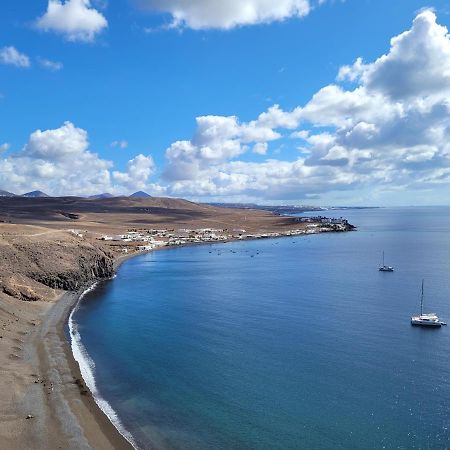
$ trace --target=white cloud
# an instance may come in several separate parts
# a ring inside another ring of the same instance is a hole
[[[127,172],[122,172],[114,171],[113,176],[114,180],[132,190],[136,190],[145,189],[148,184],[149,177],[154,173],[155,167],[154,161],[151,156],[145,156],[140,154],[128,162],[127,168]]]
[[[31,134],[26,144],[21,151],[12,153],[0,160],[0,186],[13,192],[24,192],[39,189],[54,195],[90,195],[106,192],[121,194],[128,193],[132,190],[145,188],[151,190],[152,186],[147,183],[154,170],[154,163],[150,156],[139,155],[132,160],[128,162],[127,172],[112,171],[113,166],[112,162],[101,158],[90,150],[87,131],[76,127],[69,121],[59,128],[47,130],[37,130]]]
[[[367,68],[364,64],[362,58],[358,57],[354,64],[350,66],[346,65],[341,67],[338,73],[337,78],[338,81],[347,81],[354,82],[359,80]]]
[[[323,195],[335,195],[340,192],[355,196],[364,192],[370,199],[382,192],[395,192],[400,196],[409,190],[427,189],[431,187],[439,192],[450,193],[450,64],[450,38],[446,28],[437,24],[435,14],[428,9],[418,14],[410,30],[392,39],[390,51],[370,64],[358,58],[354,64],[340,69],[336,81],[351,81],[357,86],[351,91],[338,84],[326,86],[317,92],[305,106],[284,112],[277,104],[251,122],[240,124],[237,117],[221,118],[213,115],[207,120],[208,126],[199,126],[192,140],[175,142],[166,152],[168,163],[165,174],[169,193],[202,198],[291,199],[314,198]],[[262,154],[267,150],[267,142],[286,135],[303,141],[298,158],[292,161],[269,159],[263,162],[248,162],[240,157],[250,150]],[[259,131],[254,134],[244,132],[249,129]],[[213,132],[208,131],[213,122]],[[204,133],[212,140],[205,139]]]
[[[37,60],[42,67],[51,71],[58,71],[62,70],[64,64],[60,62],[56,62],[45,58],[38,57]]]
[[[266,125],[266,121],[257,120],[241,124],[235,116],[224,117],[220,116],[203,116],[196,119],[197,129],[191,141],[178,141],[172,144],[166,153],[168,163],[164,175],[167,180],[175,180],[193,177],[211,164],[217,164],[238,157],[249,150],[248,144],[254,143],[254,151],[261,153],[267,151],[267,142],[280,138],[278,133]]]
[[[30,60],[28,56],[24,54],[19,52],[15,47],[10,46],[4,47],[0,49],[0,63],[8,65],[12,65],[18,67],[27,68],[31,66]]]
[[[437,24],[435,12],[426,9],[415,18],[412,29],[394,37],[391,41],[391,48],[388,54],[381,57],[372,64],[368,65],[363,72],[363,83],[369,88],[381,92],[394,100],[402,100],[433,95],[441,96],[447,94],[450,87],[450,42],[447,28]]]
[[[188,1],[182,0],[137,0],[140,5],[151,10],[171,14],[173,27],[188,27],[194,29],[207,29],[211,28],[230,29],[238,26],[258,24],[284,20],[293,17],[304,17],[311,11],[311,5],[309,0],[258,0],[192,0]]]
[[[268,145],[267,142],[262,142],[264,143],[259,142],[254,145],[252,151],[257,154],[264,155],[266,154],[268,149]]]
[[[68,157],[84,155],[87,150],[89,145],[87,132],[83,129],[77,128],[70,122],[66,122],[61,128],[43,131],[39,130],[32,133],[22,152],[22,155],[35,159],[50,160],[54,161],[59,160],[64,160]]]
[[[52,31],[63,35],[68,41],[84,41],[86,42],[93,41],[98,33],[105,29],[108,25],[106,18],[97,10],[92,7],[90,0],[49,0],[47,10],[44,15],[39,18],[36,23],[38,28],[45,31]]]
[[[117,147],[121,149],[124,149],[128,147],[128,142],[125,140],[116,140],[111,143],[111,147],[115,148]]]

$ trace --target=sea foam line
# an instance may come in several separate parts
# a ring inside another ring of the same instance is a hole
[[[83,379],[93,396],[95,402],[101,410],[108,418],[122,436],[136,449],[138,448],[131,434],[124,427],[112,406],[101,396],[97,388],[95,377],[95,363],[88,353],[81,340],[77,325],[73,318],[74,314],[79,308],[80,303],[86,294],[92,291],[98,285],[95,283],[84,291],[80,296],[75,306],[72,310],[69,316],[68,324],[71,341],[71,347],[74,358],[78,363],[80,368],[81,374]]]

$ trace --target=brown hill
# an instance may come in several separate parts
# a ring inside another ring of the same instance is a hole
[[[26,198],[22,197],[0,197],[0,222],[7,223],[41,225],[54,228],[69,227],[84,228],[94,231],[110,232],[117,231],[131,227],[154,227],[187,228],[213,227],[218,228],[244,228],[251,232],[262,231],[279,231],[294,225],[294,220],[267,212],[258,210],[224,208],[208,205],[194,203],[186,200],[173,198],[139,198],[121,197],[97,199],[90,199],[75,197]]]

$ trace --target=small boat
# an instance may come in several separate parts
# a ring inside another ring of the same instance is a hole
[[[446,323],[441,321],[438,316],[434,313],[430,313],[424,314],[423,311],[424,286],[424,281],[422,280],[421,298],[420,305],[420,315],[414,316],[411,317],[411,325],[417,326],[434,327],[441,327],[442,325],[446,325]]]
[[[382,265],[379,267],[379,271],[386,272],[393,272],[394,270],[395,269],[391,266],[385,265],[384,256],[384,252],[383,250],[382,257]]]

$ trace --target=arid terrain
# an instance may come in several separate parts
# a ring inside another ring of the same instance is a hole
[[[54,448],[127,448],[129,444],[116,431],[96,406],[86,389],[64,334],[64,323],[80,292],[96,280],[112,276],[118,261],[139,251],[139,242],[101,240],[107,235],[123,235],[132,231],[167,230],[168,235],[179,230],[215,229],[227,236],[250,235],[265,233],[288,233],[292,230],[306,229],[308,225],[287,217],[278,216],[266,211],[230,209],[192,203],[184,200],[161,198],[134,199],[120,198],[93,200],[78,198],[5,198],[0,198],[0,360],[2,387],[0,391],[0,449],[25,448],[41,449]]]

